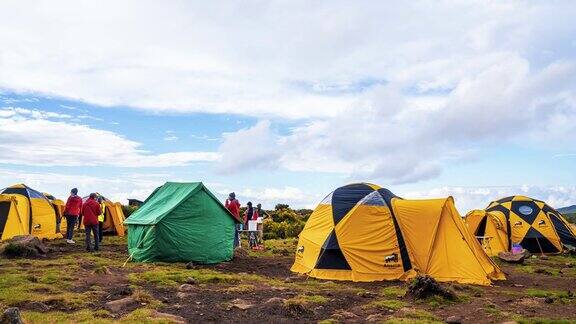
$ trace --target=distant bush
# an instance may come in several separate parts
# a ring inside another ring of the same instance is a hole
[[[564,215],[567,221],[571,223],[576,223],[576,213],[571,213],[573,214],[568,214]]]
[[[139,208],[136,206],[122,205],[122,210],[124,214],[125,218],[127,218]]]
[[[310,209],[302,209],[294,210],[287,204],[277,204],[273,210],[264,210],[265,213],[264,218],[264,239],[276,239],[295,238],[299,235],[312,212]],[[241,218],[243,219],[247,207],[241,207],[240,212]]]

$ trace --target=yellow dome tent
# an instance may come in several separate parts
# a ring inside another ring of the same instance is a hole
[[[451,281],[484,285],[490,285],[492,280],[505,279],[504,275],[486,254],[475,238],[468,231],[456,209],[452,198],[421,200],[407,200],[399,198],[388,190],[372,184],[360,183],[338,188],[324,199],[313,212],[300,235],[292,271],[323,279],[362,281],[395,280],[407,280],[419,274],[427,274],[440,281]]]
[[[558,253],[563,251],[565,244],[576,248],[576,232],[559,212],[542,201],[523,196],[511,196],[490,203],[485,212],[490,218],[482,218],[482,211],[474,211],[468,214],[473,217],[466,220],[470,231],[477,236],[493,236],[490,229],[492,221],[497,218],[502,224],[502,228],[498,234],[500,238],[504,233],[506,237],[502,240],[505,245],[504,251],[509,251],[513,243],[519,244],[524,248],[533,253]]]
[[[0,193],[4,197],[3,204],[5,206],[0,213],[0,227],[2,230],[1,240],[9,239],[16,235],[21,235],[30,234],[42,238],[53,239],[62,237],[62,235],[56,231],[56,226],[57,216],[49,200],[41,193],[22,184],[18,184],[1,190]],[[15,207],[16,212],[12,211]]]
[[[473,210],[466,215],[465,220],[469,230],[479,241],[486,252],[490,256],[494,256],[501,252],[509,250],[509,239],[506,225],[507,223],[506,219],[503,213],[495,211],[493,212],[489,212],[482,210]]]

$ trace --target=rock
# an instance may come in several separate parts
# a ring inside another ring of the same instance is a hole
[[[43,312],[51,310],[49,309],[51,308],[47,305],[41,302],[37,302],[35,301],[33,302],[29,302],[27,305],[27,309],[34,309],[32,310]]]
[[[373,314],[366,317],[366,321],[369,322],[382,322],[384,320],[384,316],[381,314]]]
[[[22,324],[24,323],[22,319],[21,320],[21,315],[19,309],[16,307],[10,307],[5,310],[0,318],[0,323],[5,324]]]
[[[376,296],[376,294],[372,292],[368,291],[361,291],[356,294],[360,297],[367,298],[371,298]]]
[[[249,256],[249,252],[245,250],[240,247],[239,247],[234,250],[233,258],[236,259],[248,258]]]
[[[193,285],[186,283],[187,284],[183,284],[177,289],[181,292],[189,292],[195,290],[195,287]]]
[[[550,304],[554,303],[554,299],[551,297],[546,297],[544,301],[546,302],[544,303]]]
[[[191,277],[188,277],[186,280],[186,284],[193,285],[197,284],[197,280]]]
[[[542,260],[548,260],[549,258],[549,257],[545,255],[541,255],[540,258]]]
[[[194,269],[196,268],[196,264],[195,264],[192,262],[188,262],[186,265],[186,269]]]
[[[32,257],[45,256],[49,251],[47,247],[43,244],[41,240],[34,236],[30,235],[18,235],[7,241],[0,249],[0,253],[5,256],[9,258],[24,257]]]
[[[175,323],[187,323],[186,319],[180,316],[167,313],[157,312],[159,311],[153,311],[151,315],[154,318],[161,319],[165,319]]]
[[[563,265],[567,268],[573,268],[574,266],[574,264],[570,262],[567,262]]]
[[[333,281],[328,281],[330,280],[326,281],[322,281],[321,284],[333,284]]]
[[[286,300],[286,299],[278,297],[273,297],[269,299],[263,304],[283,304]]]
[[[435,279],[430,276],[426,275],[418,275],[410,284],[405,295],[414,299],[423,299],[434,296],[440,296],[445,298],[449,300],[456,300],[456,294],[452,291],[448,289],[441,286]]]
[[[554,275],[550,271],[544,268],[536,268],[534,271],[534,273],[536,273],[548,275]]]
[[[182,299],[188,298],[190,295],[190,294],[183,292],[179,292],[176,294],[177,298]]]
[[[524,285],[520,284],[513,284],[513,287],[524,287]]]
[[[111,275],[112,273],[109,269],[109,268],[105,266],[100,266],[102,267],[99,267],[94,270],[94,274],[98,274]]]
[[[447,323],[454,324],[458,324],[462,323],[462,318],[460,316],[456,316],[454,315],[449,317],[444,321]]]
[[[524,253],[520,253],[514,254],[510,252],[499,252],[498,254],[498,258],[504,261],[509,263],[522,264],[526,258],[526,254]]]
[[[339,310],[335,313],[331,315],[333,316],[330,317],[337,319],[353,319],[358,318],[358,315],[355,314],[351,312],[343,310]]]
[[[230,304],[231,306],[242,310],[246,310],[254,307],[254,305],[249,303],[249,302],[242,299],[235,299],[230,302]]]
[[[502,324],[519,324],[515,321],[505,321],[507,322],[502,322]]]
[[[275,286],[271,286],[270,289],[276,291],[284,291],[288,289],[287,287],[281,287]]]
[[[108,302],[105,304],[106,308],[112,312],[117,313],[118,313],[131,306],[139,304],[134,298],[130,296],[131,297],[126,297],[121,299]]]

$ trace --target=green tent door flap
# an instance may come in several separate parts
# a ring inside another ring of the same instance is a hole
[[[128,247],[129,253],[134,261],[145,262],[159,261],[170,262],[181,262],[216,263],[231,260],[233,255],[233,245],[236,220],[216,197],[201,183],[173,183],[169,182],[155,190],[142,206],[124,222],[128,227]]]

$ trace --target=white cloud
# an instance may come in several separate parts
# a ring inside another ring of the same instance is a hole
[[[179,138],[175,133],[174,131],[166,131],[165,134],[164,140],[167,141],[175,141],[179,139]]]
[[[444,164],[470,160],[479,148],[489,145],[501,146],[512,145],[547,148],[566,147],[576,139],[576,64],[554,63],[532,73],[527,61],[515,55],[506,56],[506,62],[493,62],[479,73],[460,80],[442,101],[433,100],[429,108],[424,100],[416,103],[405,94],[402,85],[393,82],[370,89],[353,106],[336,116],[314,121],[290,130],[288,135],[279,135],[266,123],[262,122],[233,134],[228,134],[220,148],[222,155],[221,166],[224,170],[254,168],[264,165],[295,171],[337,172],[347,174],[353,179],[373,179],[395,184],[415,182],[430,179],[440,174]],[[242,145],[263,147],[265,154],[258,158],[259,164],[252,164],[243,153],[248,149]]]
[[[2,118],[11,117],[16,118],[20,116],[25,118],[44,119],[69,119],[73,116],[66,114],[57,113],[55,112],[43,111],[35,109],[31,109],[16,107],[2,107],[0,110],[0,117]]]
[[[80,124],[68,123],[58,120],[50,120],[54,118],[62,118],[47,112],[22,110],[17,108],[1,110],[6,115],[0,115],[0,163],[22,165],[45,166],[93,166],[100,165],[122,167],[161,167],[184,166],[196,162],[211,162],[219,159],[219,154],[214,152],[173,152],[154,154],[141,148],[142,144],[125,138],[113,132],[94,128]]]
[[[256,3],[244,5],[214,2],[148,1],[101,1],[94,3],[71,0],[47,4],[41,1],[4,1],[0,7],[0,19],[3,23],[0,38],[1,44],[14,44],[0,48],[0,88],[65,97],[108,106],[123,105],[158,111],[234,113],[271,117],[303,118],[333,116],[341,112],[356,100],[358,92],[371,87],[371,83],[396,82],[422,91],[450,89],[467,77],[483,71],[483,64],[510,54],[518,54],[540,64],[573,57],[569,42],[575,38],[571,19],[576,5],[571,2],[497,2],[455,1],[396,3],[369,1],[359,4],[348,1],[315,2],[301,1]]]
[[[233,190],[228,185],[220,183],[209,183],[205,184],[222,200],[225,200],[230,192],[235,192],[236,196],[243,206],[249,201],[251,201],[255,207],[260,202],[265,209],[273,209],[278,203],[288,204],[294,208],[315,208],[321,198],[316,194],[305,193],[302,189],[288,186],[280,187],[267,187],[261,188],[247,187],[243,187]]]
[[[278,145],[276,137],[270,129],[270,121],[260,121],[255,126],[237,131],[233,133],[224,133],[223,136],[224,141],[220,146],[219,150],[222,155],[218,168],[220,171],[227,172],[238,170],[256,168],[264,168],[268,169],[276,167],[277,159],[282,155],[278,151]]]
[[[120,176],[109,177],[101,176],[89,176],[72,172],[63,173],[24,171],[0,168],[0,188],[19,183],[24,183],[33,188],[42,192],[47,192],[61,199],[66,199],[69,193],[72,188],[78,188],[80,195],[85,196],[92,192],[98,192],[110,199],[116,201],[126,204],[128,198],[145,199],[157,187],[163,184],[165,179],[172,175],[166,174],[124,174]]]
[[[456,206],[463,217],[469,211],[475,209],[483,209],[487,207],[490,202],[506,197],[516,195],[522,195],[537,199],[544,201],[554,208],[559,208],[575,204],[576,202],[576,186],[534,186],[525,185],[521,186],[476,187],[441,187],[428,190],[418,191],[395,192],[395,194],[408,199],[415,199],[420,198],[425,199],[452,196],[455,198]]]

